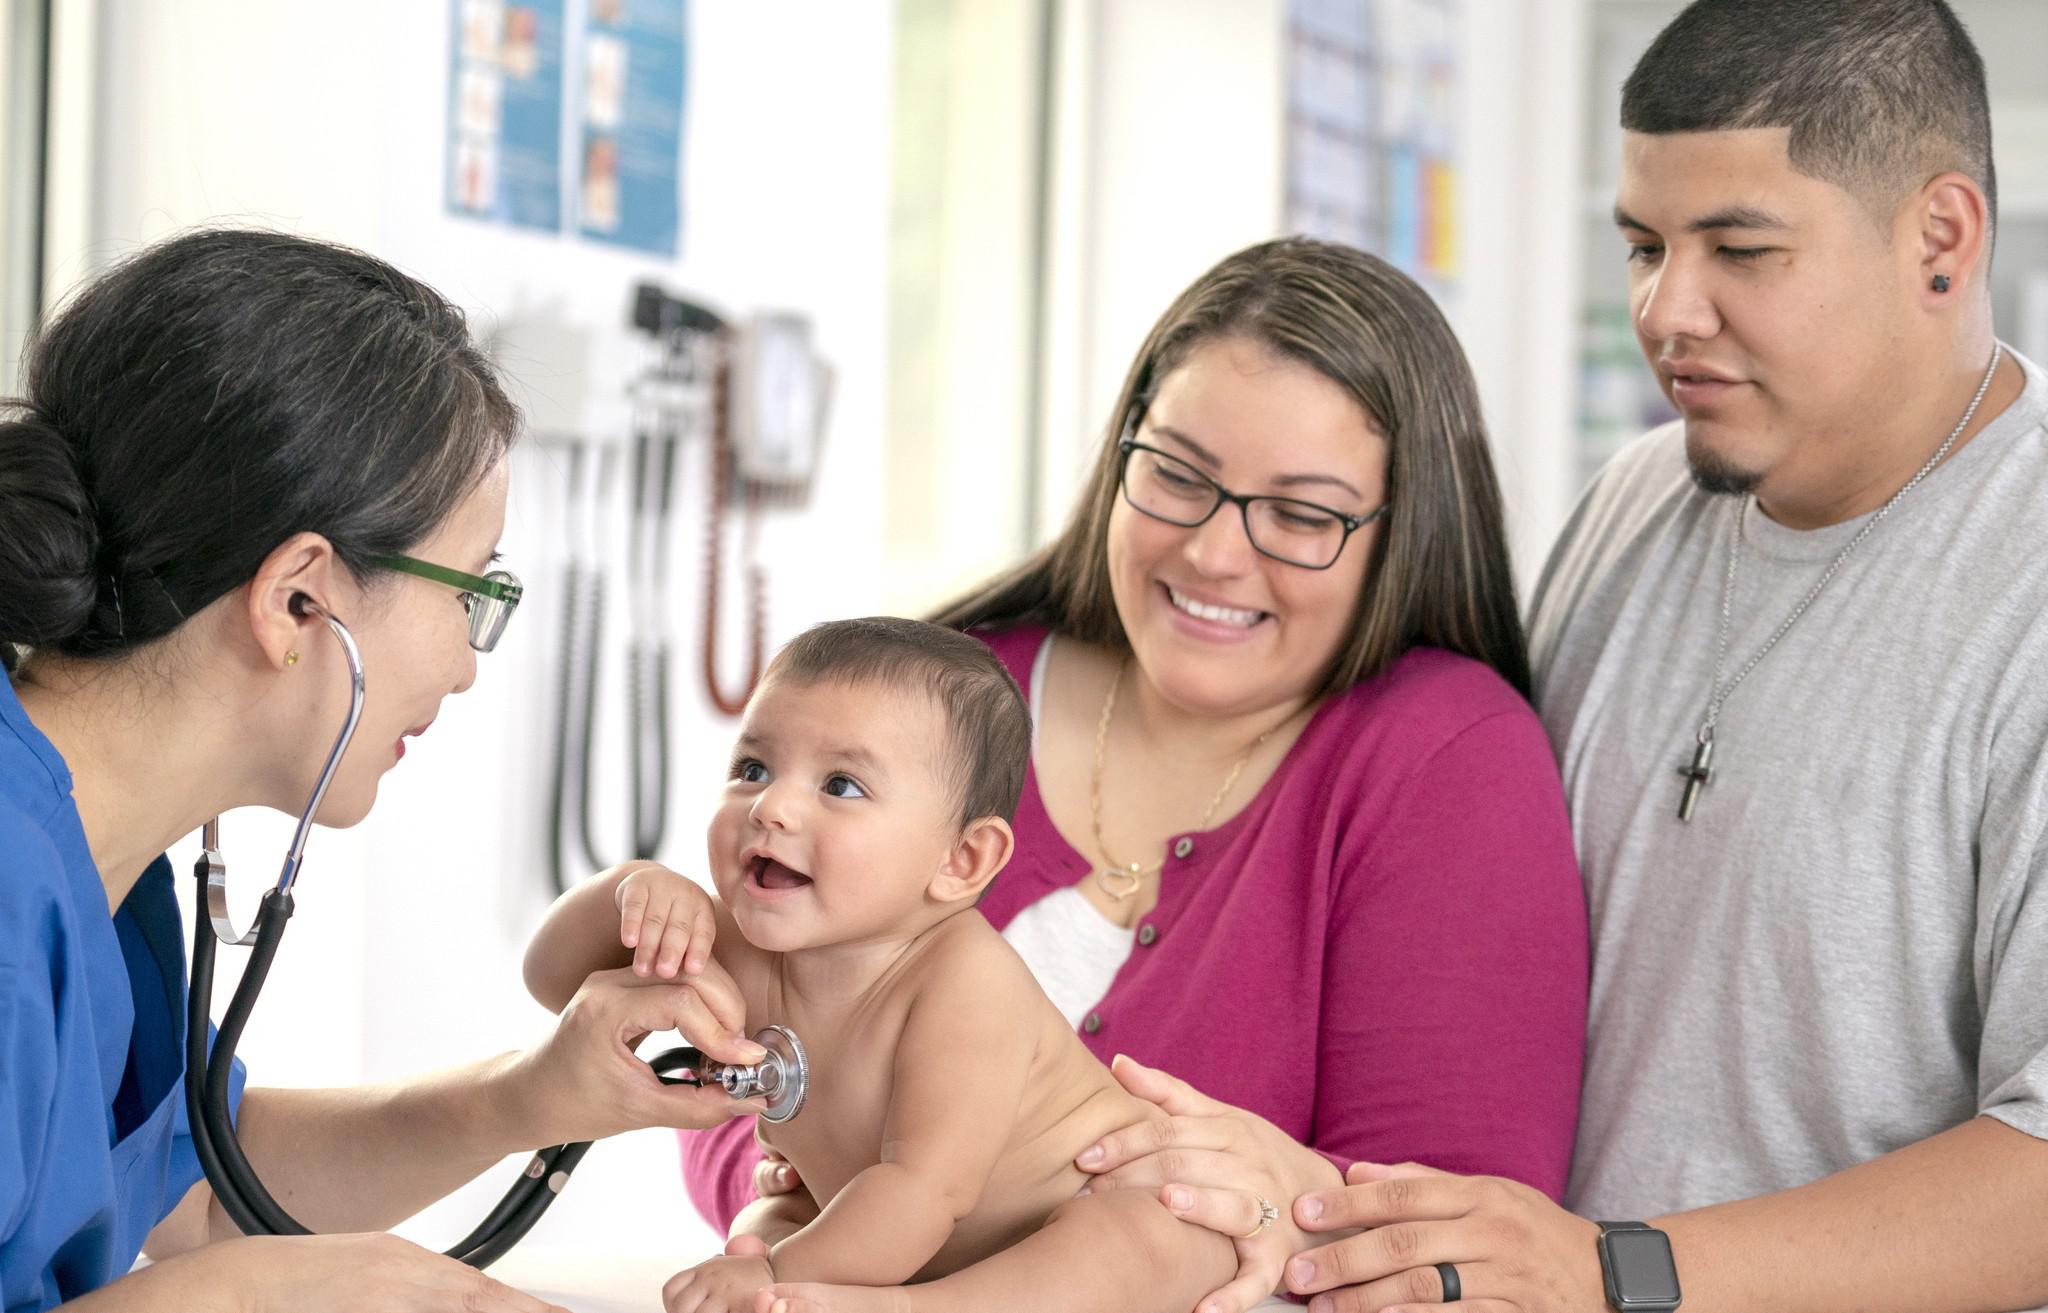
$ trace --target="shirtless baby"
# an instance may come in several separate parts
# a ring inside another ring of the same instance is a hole
[[[590,972],[624,966],[665,975],[703,971],[710,957],[735,980],[751,1023],[786,1024],[805,1044],[811,1068],[808,1102],[792,1121],[760,1125],[761,1139],[793,1165],[808,1190],[751,1206],[734,1228],[757,1237],[676,1276],[663,1291],[668,1313],[776,1313],[780,1310],[1044,1310],[1183,1313],[1237,1270],[1229,1241],[1173,1217],[1153,1195],[1129,1189],[1075,1197],[1087,1180],[1073,1158],[1104,1134],[1163,1112],[1130,1095],[1084,1047],[1021,961],[974,907],[1007,858],[1031,742],[1028,714],[1012,679],[980,642],[908,619],[868,619],[816,626],[779,653],[748,705],[707,846],[718,898],[654,863],[631,863],[593,878],[559,899],[527,952],[526,979],[537,999],[559,1009]]]

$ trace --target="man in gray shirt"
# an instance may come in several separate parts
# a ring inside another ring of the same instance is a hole
[[[1982,61],[1941,0],[1700,0],[1666,28],[1627,82],[1617,221],[1629,252],[1633,317],[1643,351],[1683,419],[1638,441],[1603,473],[1575,513],[1538,586],[1531,633],[1538,704],[1558,752],[1590,898],[1593,968],[1586,1083],[1567,1213],[1524,1188],[1412,1168],[1359,1167],[1312,1225],[1376,1228],[1295,1259],[1293,1289],[1346,1291],[1356,1309],[1463,1297],[1527,1309],[1676,1308],[1753,1309],[2016,1309],[2048,1304],[2048,568],[2048,375],[1995,342],[1986,280],[1996,207]]]

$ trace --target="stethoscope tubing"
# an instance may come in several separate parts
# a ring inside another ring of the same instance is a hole
[[[217,1201],[242,1232],[249,1235],[308,1235],[311,1230],[291,1216],[267,1191],[239,1144],[228,1103],[234,1056],[279,947],[294,906],[292,887],[301,866],[306,835],[360,720],[366,682],[359,651],[345,625],[333,616],[324,616],[342,648],[351,678],[350,709],[302,815],[278,885],[264,893],[252,932],[237,937],[223,916],[195,916],[187,1006],[185,1099],[193,1147]],[[581,1141],[540,1150],[492,1213],[446,1255],[475,1267],[485,1267],[517,1243],[546,1210],[590,1145]],[[207,1038],[217,942],[246,945],[252,950],[208,1055]],[[224,868],[211,847],[194,867],[201,900],[224,887]]]
[[[360,721],[366,686],[360,652],[344,624],[323,614],[341,646],[351,677],[350,709],[305,808],[278,884],[263,895],[252,931],[237,937],[225,914],[225,868],[218,851],[217,818],[207,826],[207,847],[194,867],[200,900],[219,899],[219,915],[195,915],[186,1014],[184,1094],[194,1151],[222,1209],[245,1235],[312,1235],[269,1194],[239,1144],[229,1100],[234,1057],[294,910],[293,890],[308,830]],[[770,1120],[788,1120],[802,1110],[809,1085],[809,1067],[801,1043],[785,1027],[771,1026],[756,1034],[772,1056],[757,1067],[726,1067],[708,1062],[695,1048],[676,1047],[649,1061],[663,1083],[720,1084],[735,1098],[770,1095]],[[481,1269],[516,1245],[552,1204],[591,1145],[583,1140],[536,1151],[504,1198],[446,1256]],[[221,942],[250,947],[251,952],[208,1054],[207,1038],[217,947]]]

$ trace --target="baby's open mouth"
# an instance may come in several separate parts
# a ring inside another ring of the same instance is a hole
[[[757,855],[747,860],[746,879],[748,883],[758,888],[771,891],[795,889],[810,885],[811,878],[786,866],[766,855]]]

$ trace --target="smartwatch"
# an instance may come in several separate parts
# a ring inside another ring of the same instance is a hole
[[[1679,1308],[1681,1295],[1672,1249],[1667,1234],[1638,1221],[1601,1221],[1597,1247],[1604,1280],[1607,1302],[1617,1313],[1668,1313]]]

